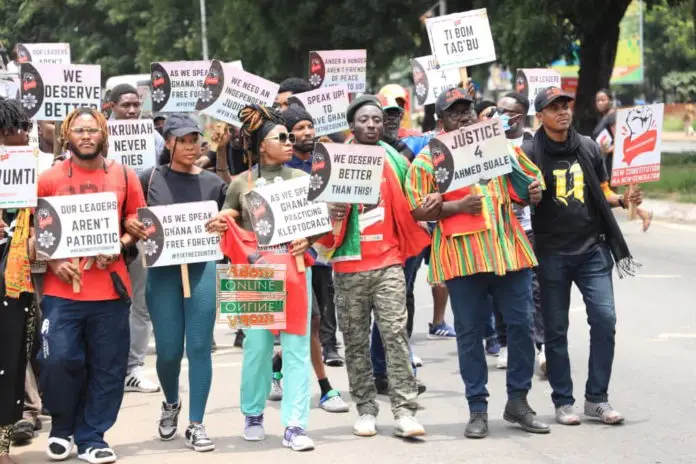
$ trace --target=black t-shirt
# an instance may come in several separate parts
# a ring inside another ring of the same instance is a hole
[[[220,210],[227,194],[227,186],[217,175],[204,170],[198,174],[183,173],[171,170],[168,166],[160,166],[156,168],[144,171],[140,176],[140,180],[146,200],[148,206],[157,206],[202,201],[216,201]]]
[[[561,155],[550,154],[545,152],[541,160],[536,159],[534,146],[535,140],[524,142],[522,148],[531,160],[542,170],[546,186],[541,202],[535,207],[532,217],[532,225],[536,241],[535,248],[538,255],[572,255],[583,254],[596,245],[602,232],[600,228],[600,214],[596,201],[592,196],[585,181],[585,177],[575,152]],[[580,136],[583,144],[589,148],[593,165],[600,183],[606,182],[608,177],[598,144],[587,137]]]

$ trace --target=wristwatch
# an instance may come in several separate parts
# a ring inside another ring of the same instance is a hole
[[[621,208],[626,209],[627,209],[627,207],[624,202],[623,197],[619,197],[619,198],[618,202]]]

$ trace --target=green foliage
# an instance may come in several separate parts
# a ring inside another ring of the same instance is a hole
[[[692,101],[696,99],[696,71],[686,72],[679,72],[673,71],[664,76],[661,81],[661,86],[664,90],[673,94],[678,101]]]
[[[663,153],[660,177],[660,181],[641,184],[641,188],[649,198],[664,198],[684,202],[696,202],[696,152],[675,154],[673,153]]]

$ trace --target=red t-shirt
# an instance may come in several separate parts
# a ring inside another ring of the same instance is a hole
[[[362,272],[382,269],[390,266],[403,264],[401,252],[399,248],[399,242],[396,232],[396,226],[393,211],[392,191],[388,186],[386,177],[383,176],[380,191],[378,205],[374,206],[353,205],[354,209],[359,207],[361,235],[360,233],[361,259],[356,261],[338,261],[333,264],[336,273],[349,273]]]
[[[124,166],[111,160],[107,161],[107,169],[100,168],[90,171],[82,169],[67,159],[40,175],[38,182],[38,196],[43,197],[108,192],[115,192],[117,196],[119,222],[125,209],[126,219],[137,216],[137,209],[146,206],[141,185],[137,176],[130,168],[125,168],[128,179],[126,193],[126,179],[124,173]],[[120,259],[105,269],[100,269],[95,265],[88,270],[82,270],[82,285],[79,293],[73,293],[72,284],[63,282],[48,269],[44,283],[44,294],[79,301],[99,301],[114,300],[119,298],[109,274],[115,270],[131,294],[131,285],[124,259]],[[84,257],[81,261],[81,267],[84,267]]]

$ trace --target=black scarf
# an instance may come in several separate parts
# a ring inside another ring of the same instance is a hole
[[[545,159],[544,153],[551,156],[575,154],[584,174],[584,178],[591,196],[600,211],[601,230],[606,234],[606,240],[616,264],[617,270],[620,278],[635,275],[636,267],[640,266],[633,258],[610,206],[603,192],[592,162],[592,154],[588,146],[574,128],[570,127],[566,142],[560,143],[550,140],[543,128],[536,132],[534,143],[536,161],[543,164]],[[543,165],[542,170],[547,171]]]

